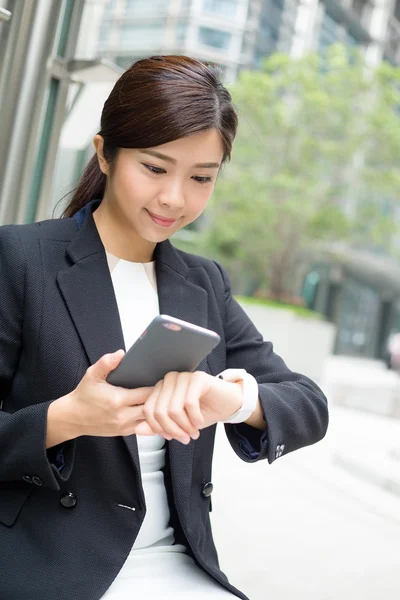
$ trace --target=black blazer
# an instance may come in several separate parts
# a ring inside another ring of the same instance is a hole
[[[99,600],[117,576],[135,540],[145,513],[143,493],[140,482],[138,449],[135,436],[107,438],[83,436],[47,451],[45,445],[48,404],[74,389],[89,366],[105,354],[125,346],[106,255],[93,219],[94,202],[75,218],[50,220],[30,225],[0,226],[0,533],[1,560],[0,579],[0,598],[6,600]],[[257,378],[266,424],[263,433],[244,424],[224,426],[230,442],[237,455],[248,463],[267,458],[271,464],[277,457],[321,440],[327,430],[327,401],[320,389],[306,377],[291,372],[263,338],[232,296],[226,273],[217,263],[176,250],[167,240],[156,247],[156,265],[160,311],[219,332],[222,342],[199,367],[214,375],[227,368],[244,368]],[[210,482],[215,426],[203,430],[199,439],[186,446],[176,441],[168,442],[165,477],[176,540],[185,543],[197,564],[240,598],[247,597],[228,583],[226,576],[220,571],[209,522],[210,498],[203,493],[205,484]],[[118,505],[136,506],[135,513]]]

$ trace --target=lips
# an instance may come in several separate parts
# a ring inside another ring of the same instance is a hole
[[[159,215],[154,214],[147,210],[148,213],[153,222],[158,225],[164,227],[170,227],[176,223],[177,219],[174,219],[163,217]]]

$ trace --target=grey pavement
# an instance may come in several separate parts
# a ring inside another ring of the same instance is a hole
[[[265,461],[255,464],[245,464],[232,452],[221,427],[217,436],[213,476],[214,487],[212,520],[215,539],[222,567],[232,582],[242,589],[252,600],[382,600],[400,600],[400,496],[353,466],[357,460],[365,469],[372,461],[374,473],[379,467],[379,460],[389,452],[400,472],[400,421],[339,407],[331,406],[331,422],[327,436],[322,442],[280,458],[271,466]]]

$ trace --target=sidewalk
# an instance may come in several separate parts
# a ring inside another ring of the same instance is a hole
[[[335,408],[335,417],[332,423],[329,440],[334,464],[340,466],[357,477],[362,478],[400,497],[400,419],[393,419],[344,408]]]
[[[400,418],[394,418],[398,413],[400,393],[400,378],[397,374],[387,370],[381,362],[339,357],[332,357],[326,365],[323,379],[321,385],[328,397],[332,416],[327,441],[332,462],[356,476],[376,485],[400,497]]]
[[[214,482],[212,524],[222,567],[234,583],[253,600],[277,599],[282,600],[377,600],[398,600],[400,596],[400,506],[399,497],[348,466],[359,459],[365,470],[371,455],[383,449],[396,448],[400,438],[397,422],[339,407],[331,406],[331,425],[323,441],[280,458],[271,466],[264,461],[251,465],[242,462],[233,453],[220,427],[217,438],[213,478]],[[345,461],[340,466],[335,458],[339,453]],[[369,445],[373,448],[368,456],[363,452]]]

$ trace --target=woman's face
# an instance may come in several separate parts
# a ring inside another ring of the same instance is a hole
[[[219,134],[214,128],[204,132],[148,149],[120,149],[111,173],[108,164],[101,159],[102,153],[102,138],[96,135],[95,142],[102,171],[109,175],[104,199],[112,216],[146,242],[155,243],[161,242],[186,225],[194,221],[203,211],[212,193],[223,156],[223,145]]]

